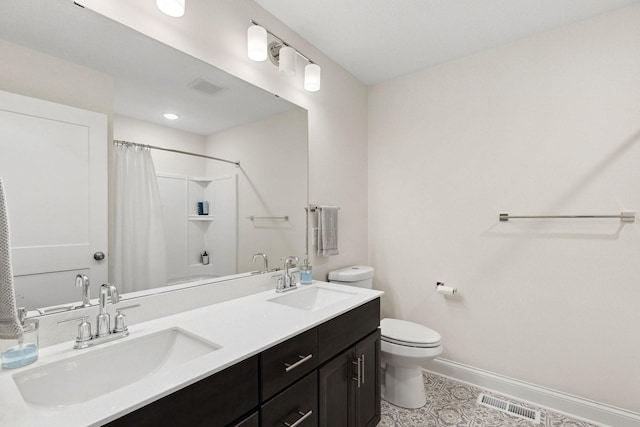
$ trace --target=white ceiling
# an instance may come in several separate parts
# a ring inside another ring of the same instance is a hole
[[[254,0],[317,48],[341,65],[365,84],[374,84],[435,65],[556,28],[635,3],[640,0]]]

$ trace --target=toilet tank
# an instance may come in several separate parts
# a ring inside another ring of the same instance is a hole
[[[328,278],[330,282],[352,286],[371,289],[372,287],[372,280],[374,273],[374,269],[369,266],[351,266],[342,269],[329,272]]]

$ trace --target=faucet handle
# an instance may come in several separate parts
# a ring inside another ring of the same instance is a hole
[[[140,304],[135,304],[133,305],[127,306],[119,308],[116,308],[117,314],[115,317],[115,322],[114,333],[127,331],[126,316],[121,312],[128,309],[135,308],[140,306]]]
[[[89,316],[85,315],[86,316],[81,316],[63,320],[57,322],[58,324],[65,323],[73,321],[81,321],[78,327],[78,333],[76,339],[76,347],[80,346],[81,344],[86,342],[92,339],[91,329],[91,325],[87,320]]]

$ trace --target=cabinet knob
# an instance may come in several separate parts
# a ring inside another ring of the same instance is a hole
[[[103,252],[99,251],[94,253],[93,258],[97,261],[99,261],[104,260],[105,256],[105,254]]]

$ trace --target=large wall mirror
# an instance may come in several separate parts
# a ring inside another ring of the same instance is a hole
[[[265,270],[261,256],[254,263],[254,253],[267,254],[270,269],[280,267],[282,257],[304,254],[307,195],[308,124],[305,110],[203,62],[66,0],[7,0],[0,7],[0,176],[3,180],[9,213],[17,304],[46,313],[68,308],[80,302],[82,290],[75,287],[77,275],[88,275],[93,299],[101,282],[112,281],[131,296],[217,281]],[[115,140],[197,154],[201,156],[151,148],[152,180],[145,166],[121,166],[119,150],[146,151],[134,144],[114,144]],[[132,239],[144,228],[151,228],[149,235],[162,238],[151,241],[148,251],[157,262],[147,265]],[[118,283],[113,275],[140,267],[125,283]],[[156,198],[158,209],[138,207],[137,201]],[[157,272],[156,265],[162,265],[162,278],[148,278]],[[146,174],[147,183],[141,184],[134,175]],[[178,114],[178,120],[163,118],[163,113]]]

